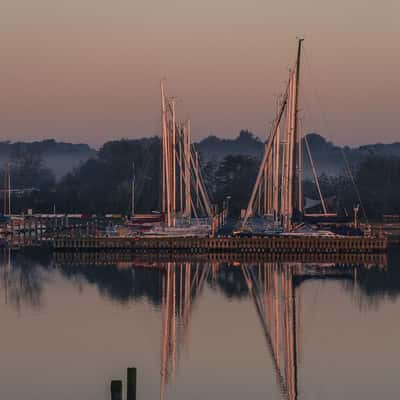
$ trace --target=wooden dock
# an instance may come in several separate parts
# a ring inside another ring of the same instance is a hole
[[[329,254],[340,253],[350,254],[357,253],[385,253],[387,248],[387,239],[383,238],[351,237],[343,237],[333,238],[329,237],[295,236],[282,236],[278,237],[259,237],[241,238],[237,237],[207,238],[190,237],[184,238],[144,238],[122,237],[59,237],[52,240],[51,244],[54,251],[81,252],[105,252],[122,251],[138,253],[180,253],[197,254],[206,253],[210,254],[217,253],[287,253],[306,254],[325,253]]]
[[[388,244],[393,246],[400,245],[400,222],[381,222],[377,223],[372,223],[370,224],[372,236],[383,236],[387,238]],[[366,229],[365,224],[362,224],[362,229]]]
[[[242,253],[222,252],[214,253],[197,253],[193,254],[185,253],[168,253],[164,252],[160,253],[135,253],[126,251],[122,252],[96,251],[82,251],[76,252],[60,251],[54,253],[54,261],[60,265],[107,265],[114,264],[120,267],[128,267],[137,266],[158,268],[164,266],[168,263],[184,263],[191,262],[205,263],[209,262],[214,263],[238,264],[267,263],[305,263],[320,264],[333,263],[343,265],[363,265],[385,267],[387,266],[387,253],[299,253]]]

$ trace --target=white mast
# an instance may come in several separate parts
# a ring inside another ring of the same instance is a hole
[[[280,142],[280,129],[278,125],[277,130],[277,132],[275,136],[274,162],[274,166],[273,189],[273,206],[274,218],[276,219],[279,212],[279,205],[278,207],[279,199],[279,176]]]
[[[131,195],[131,216],[134,217],[135,213],[135,164],[136,163],[132,162],[132,174]]]
[[[161,81],[161,126],[162,130],[161,139],[161,152],[162,158],[161,162],[162,168],[162,191],[161,195],[162,201],[161,209],[163,213],[166,213],[165,190],[166,192],[166,175],[165,171],[166,167],[165,152],[165,146],[166,128],[165,124],[166,124],[165,110],[164,87],[163,81]]]
[[[178,150],[179,158],[178,156],[179,172],[179,183],[180,199],[179,203],[180,211],[180,215],[182,216],[184,208],[183,201],[183,193],[184,177],[183,164],[184,160],[182,156],[183,149],[182,138],[182,132],[183,128],[181,124],[179,125],[178,134]]]
[[[298,198],[297,210],[301,213],[303,212],[302,175],[302,150],[301,131],[299,128],[299,121],[298,114],[299,110],[298,106],[299,102],[299,92],[300,76],[301,58],[302,42],[305,40],[299,37],[298,42],[298,46],[295,75],[295,82],[294,105],[294,135],[296,143],[299,147],[298,148],[297,173],[298,172],[297,176],[298,182],[297,181]],[[294,153],[294,157],[296,157],[296,153]]]
[[[295,168],[295,162],[294,158],[295,150],[295,144],[296,144],[294,135],[295,129],[294,118],[295,120],[295,76],[293,72],[291,76],[290,91],[289,114],[288,151],[289,154],[288,171],[287,208],[287,227],[286,225],[287,230],[291,230],[291,223],[293,212],[294,197],[293,186],[293,182],[295,178],[294,174]]]
[[[301,48],[303,39],[299,39],[296,64],[294,68],[290,70],[288,84],[278,113],[275,120],[265,147],[264,154],[242,224],[242,230],[245,226],[249,218],[257,208],[261,194],[264,193],[264,208],[269,213],[273,212],[276,218],[280,217],[285,231],[291,231],[293,211],[303,213],[302,166],[301,132],[298,125],[298,102]],[[284,121],[282,148],[282,161],[280,161],[280,127],[281,121]],[[279,189],[279,179],[282,183]]]
[[[272,144],[276,134],[278,127],[280,123],[285,110],[288,99],[288,89],[286,89],[285,95],[283,99],[280,111],[276,119],[273,124],[272,130],[270,132],[270,138],[266,144],[264,153],[258,173],[255,184],[252,191],[242,224],[242,230],[253,212],[253,208],[256,197],[261,180],[263,176],[265,166],[268,159],[272,150]]]
[[[11,180],[9,163],[7,162],[5,163],[4,172],[4,176],[3,205],[3,211],[4,215],[11,215]]]
[[[323,197],[322,192],[320,187],[318,175],[316,170],[311,152],[307,136],[304,137],[307,152],[310,162],[313,174],[317,189],[321,202],[323,209],[324,214],[327,214],[327,210],[324,198]]]
[[[12,212],[11,209],[11,176],[9,168],[8,171],[8,213],[11,217]]]
[[[164,85],[161,81],[162,115],[162,145],[163,171],[162,200],[163,198],[162,206],[162,210],[165,215],[166,212],[167,220],[167,225],[171,227],[171,212],[170,189],[170,163],[169,144],[167,128],[167,115],[166,102],[164,90]]]
[[[175,105],[175,100],[173,97],[171,100],[172,126],[171,125],[172,144],[171,154],[172,162],[172,216],[172,225],[175,226],[176,216],[176,128]]]
[[[199,152],[195,151],[195,169],[196,187],[196,198],[197,206],[198,210],[200,206],[199,189],[200,185],[199,174],[199,158],[198,153]]]
[[[196,217],[201,213],[210,217],[212,216],[210,203],[201,174],[198,154],[192,148],[191,143],[190,120],[183,123],[177,123],[176,117],[175,102],[174,98],[167,99],[165,92],[164,82],[161,82],[161,92],[162,158],[162,211],[166,217],[166,225],[170,227],[176,225],[176,219],[178,215],[187,219],[190,224],[192,213]]]
[[[184,140],[185,146],[185,150],[184,155],[185,153],[186,171],[186,180],[185,185],[186,193],[185,198],[186,202],[185,213],[190,223],[191,213],[191,199],[190,170],[191,153],[190,144],[190,120],[187,120]]]

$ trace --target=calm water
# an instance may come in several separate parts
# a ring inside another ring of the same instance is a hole
[[[400,328],[400,251],[390,251],[387,265],[355,265],[276,263],[218,264],[190,262],[184,263],[107,263],[103,265],[57,261],[46,255],[32,257],[4,254],[1,258],[0,276],[1,280],[0,398],[10,400],[30,399],[47,400],[108,400],[110,379],[124,378],[126,367],[138,367],[138,400],[163,398],[167,400],[210,399],[226,400],[291,399],[394,399],[400,395],[400,380],[398,376]]]

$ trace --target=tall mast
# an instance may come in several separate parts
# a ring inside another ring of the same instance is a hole
[[[172,98],[171,101],[172,123],[171,131],[172,139],[172,149],[171,153],[172,163],[172,218],[172,223],[175,227],[176,213],[176,128],[175,105],[175,98]]]
[[[11,217],[12,212],[11,209],[11,178],[10,169],[8,169],[8,212]]]
[[[250,198],[241,226],[244,228],[253,212],[253,208],[256,197],[261,180],[263,176],[265,165],[272,149],[272,143],[276,134],[277,130],[285,111],[286,105],[288,101],[289,87],[287,87],[282,102],[278,116],[274,122],[272,128],[270,132],[270,138],[266,144],[264,153],[258,173]]]
[[[199,156],[197,151],[195,151],[195,169],[196,187],[196,195],[197,207],[199,210],[200,206],[199,187],[200,187],[199,168]]]
[[[327,214],[327,210],[324,198],[323,198],[321,189],[320,187],[318,175],[316,170],[311,152],[307,136],[305,136],[304,139],[307,152],[311,166],[318,193],[320,198],[323,209],[324,214]]]
[[[291,231],[292,216],[303,212],[302,175],[302,160],[301,137],[299,125],[299,88],[301,55],[303,38],[298,40],[297,58],[294,68],[289,70],[289,78],[284,96],[282,100],[268,140],[265,146],[264,153],[258,173],[242,223],[242,230],[245,226],[249,218],[257,207],[257,202],[263,190],[267,201],[264,207],[269,213],[273,211],[281,220],[285,231]],[[279,126],[283,122],[282,142]],[[279,189],[279,180],[281,184]]]
[[[273,204],[274,218],[276,221],[279,211],[279,205],[278,207],[279,201],[279,171],[280,139],[280,129],[278,125],[276,135],[274,141],[275,146],[274,153],[274,166],[273,189]]]
[[[295,80],[294,103],[294,130],[293,163],[293,172],[294,174],[292,183],[293,187],[293,200],[302,193],[301,187],[302,183],[300,173],[301,175],[301,168],[300,164],[302,161],[300,158],[301,154],[301,150],[296,150],[296,145],[301,147],[301,142],[299,130],[298,116],[299,92],[300,75],[301,57],[302,44],[304,39],[299,37],[298,42],[297,59],[296,63]],[[303,211],[303,199],[298,198],[297,210],[301,212]],[[297,171],[297,180],[296,177],[296,169]],[[293,202],[293,206],[295,205],[294,200]]]
[[[295,194],[296,166],[296,147],[295,128],[294,124],[295,118],[295,95],[296,83],[294,82],[295,78],[295,71],[293,71],[291,75],[290,81],[291,83],[290,88],[289,115],[288,145],[289,158],[288,165],[288,184],[287,195],[288,199],[287,206],[287,230],[291,230],[292,227],[291,222],[292,224],[293,211],[295,208]]]
[[[4,177],[3,208],[3,214],[6,215],[11,215],[11,179],[9,163],[7,162],[5,163],[4,172]]]
[[[161,195],[162,201],[161,209],[162,213],[166,213],[166,204],[165,200],[166,184],[166,170],[165,172],[166,166],[165,152],[166,142],[165,144],[166,136],[166,115],[164,91],[164,84],[162,80],[161,83],[161,126],[162,130],[161,143],[162,165],[162,191]]]
[[[207,216],[211,216],[211,210],[209,200],[201,173],[200,166],[200,161],[197,152],[192,148],[191,144],[190,121],[183,123],[177,122],[176,113],[176,106],[174,97],[168,98],[165,91],[164,83],[162,80],[161,85],[161,118],[162,136],[161,140],[162,168],[162,177],[161,181],[162,197],[162,211],[165,216],[166,225],[170,227],[176,225],[178,215],[186,217],[189,223],[192,213],[196,218],[201,207]]]
[[[185,149],[186,171],[186,180],[185,185],[186,193],[185,197],[186,201],[186,215],[190,223],[191,217],[191,188],[190,184],[191,172],[190,168],[191,164],[191,142],[190,135],[191,137],[190,130],[190,120],[188,120],[186,124],[185,141]]]
[[[132,162],[132,183],[131,192],[132,190],[131,197],[131,216],[134,217],[135,213],[135,164],[136,163]]]
[[[7,190],[8,184],[8,163],[6,162],[4,166],[4,180],[3,205],[3,214],[6,215],[7,215],[7,202],[8,194]]]
[[[171,173],[170,168],[170,146],[169,139],[167,131],[167,117],[166,100],[164,90],[164,85],[161,81],[162,115],[162,142],[163,164],[163,184],[162,182],[163,196],[162,210],[167,216],[167,225],[171,227],[171,201],[170,196],[171,192],[170,187],[170,177]]]
[[[179,191],[180,197],[179,204],[180,216],[182,216],[184,212],[183,197],[183,191],[184,173],[183,156],[182,158],[183,147],[182,140],[183,132],[183,128],[182,124],[179,124],[178,129],[178,154],[179,156],[178,160],[179,168]]]

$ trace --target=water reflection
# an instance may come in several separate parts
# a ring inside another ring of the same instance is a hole
[[[396,250],[390,254],[389,264],[351,264],[328,262],[324,263],[243,261],[229,262],[183,260],[179,262],[146,260],[112,263],[107,260],[103,263],[71,262],[41,254],[33,256],[5,253],[1,255],[1,286],[5,304],[16,309],[21,314],[25,306],[40,310],[44,304],[43,295],[47,284],[51,286],[53,274],[60,274],[64,280],[71,282],[82,290],[87,286],[96,287],[102,297],[124,305],[145,300],[154,305],[160,314],[160,399],[166,398],[167,388],[174,385],[181,358],[190,345],[190,332],[193,309],[206,288],[223,294],[227,300],[251,301],[273,366],[277,386],[283,399],[294,400],[300,398],[299,371],[302,358],[302,328],[303,290],[307,290],[307,283],[315,281],[340,281],[344,292],[354,300],[360,310],[377,309],[383,301],[396,299],[400,293],[399,255]]]
[[[3,291],[5,304],[9,304],[13,306],[20,312],[23,305],[27,305],[39,309],[42,304],[42,300],[43,284],[46,278],[42,273],[41,269],[39,268],[28,259],[23,257],[18,259],[18,262],[15,262],[15,258],[12,258],[10,250],[2,254],[2,261],[1,265],[2,269],[1,280],[0,284]]]
[[[217,283],[229,297],[236,293],[237,297],[250,297],[254,305],[273,365],[276,379],[282,398],[289,400],[296,400],[298,396],[298,361],[301,357],[301,313],[298,304],[299,296],[296,292],[305,281],[317,279],[346,280],[354,285],[357,278],[357,272],[365,267],[330,264],[272,263],[242,263],[229,266],[221,266],[215,263],[200,265],[187,263],[183,264],[170,262],[163,265],[162,284],[162,310],[163,318],[162,331],[161,376],[160,399],[164,399],[165,387],[169,379],[173,383],[181,349],[187,341],[192,305],[203,289],[205,282],[210,282],[212,287]]]

